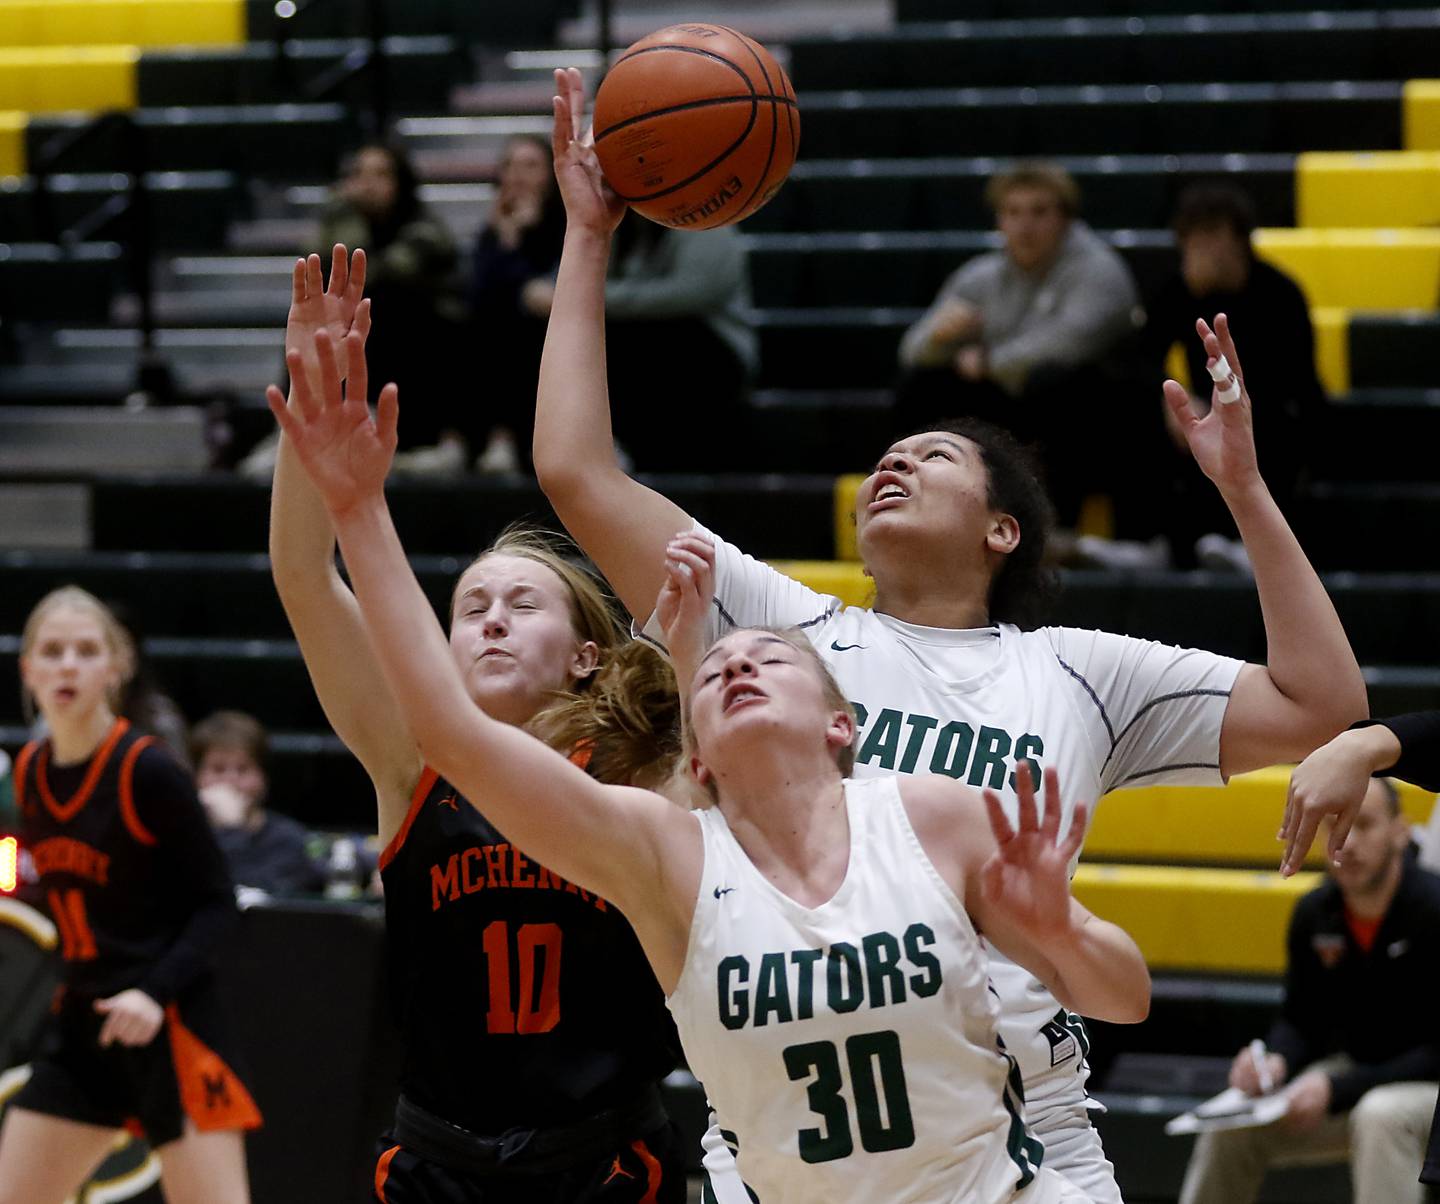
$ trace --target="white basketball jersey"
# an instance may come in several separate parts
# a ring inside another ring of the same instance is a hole
[[[851,850],[844,880],[829,902],[805,908],[774,887],[748,860],[718,808],[694,812],[704,837],[704,865],[684,968],[669,1002],[691,1068],[703,1082],[722,1128],[735,1134],[739,1172],[761,1201],[1001,1204],[1033,1180],[1042,1152],[1021,1121],[1017,1073],[996,1042],[997,1003],[989,986],[987,957],[963,907],[924,853],[904,811],[896,777],[845,783]]]
[[[1076,801],[1093,805],[1107,791],[1131,785],[1176,784],[1221,785],[1218,734],[1241,661],[1098,631],[1054,627],[1025,632],[1006,624],[966,631],[920,627],[814,592],[712,535],[717,550],[717,579],[710,634],[715,639],[738,627],[798,625],[816,649],[857,711],[856,777],[895,773],[940,773],[997,790],[1016,821],[1015,772],[1018,762],[1058,768],[1066,810],[1062,833]],[[1086,1040],[1082,1026],[1033,976],[992,950],[991,974],[1001,1002],[1000,1035],[1021,1068],[1028,1104],[1075,1091],[1077,1076],[1083,1086]],[[659,634],[653,623],[645,638]]]

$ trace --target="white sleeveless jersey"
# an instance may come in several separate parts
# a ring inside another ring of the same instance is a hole
[[[1042,1152],[1021,1121],[1017,1071],[996,1042],[997,1005],[987,979],[988,960],[963,906],[926,857],[906,816],[895,777],[845,784],[851,841],[847,874],[832,899],[807,909],[779,891],[750,863],[717,807],[694,813],[704,836],[704,865],[684,968],[669,1002],[691,1068],[703,1082],[721,1127],[734,1135],[740,1174],[764,1204],[859,1202],[1001,1204],[1033,1180]]]
[[[856,777],[901,773],[940,773],[999,792],[1013,823],[1016,817],[1015,770],[1019,762],[1058,768],[1066,809],[1062,833],[1076,801],[1093,804],[1107,791],[1137,784],[1221,784],[1218,734],[1241,661],[1098,631],[1054,627],[1026,632],[1005,624],[976,630],[922,628],[816,593],[712,535],[717,549],[716,595],[711,618],[711,639],[745,626],[799,626],[823,659],[857,712]],[[1032,976],[992,950],[991,975],[1001,1003],[1000,1035],[1022,1070],[1027,1104],[1074,1096],[1086,1077],[1084,1027]],[[653,623],[643,635],[655,642],[658,630]]]

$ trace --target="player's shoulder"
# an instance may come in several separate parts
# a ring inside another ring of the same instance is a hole
[[[129,760],[128,777],[137,801],[143,805],[147,800],[164,799],[190,799],[196,796],[193,776],[189,768],[183,764],[173,749],[159,738],[142,734],[131,746],[132,751],[121,760],[122,767]]]

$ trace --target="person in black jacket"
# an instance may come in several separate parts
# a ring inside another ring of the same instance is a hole
[[[1432,973],[1440,952],[1440,878],[1418,867],[1409,853],[1409,829],[1391,781],[1372,780],[1327,882],[1301,899],[1290,922],[1284,1006],[1269,1036],[1269,1053],[1242,1050],[1231,1067],[1230,1084],[1253,1095],[1282,1084],[1290,1105],[1284,1118],[1270,1126],[1205,1133],[1197,1144],[1181,1194],[1181,1204],[1243,1204],[1254,1199],[1268,1166],[1350,1159],[1356,1200],[1416,1204],[1424,1197],[1415,1173],[1436,1100],[1440,1066],[1440,1046],[1433,1021]]]
[[[1282,510],[1288,511],[1305,468],[1304,419],[1326,400],[1316,371],[1314,334],[1306,298],[1297,282],[1255,255],[1250,239],[1257,223],[1252,203],[1244,193],[1228,184],[1199,184],[1187,189],[1180,197],[1172,224],[1180,256],[1179,270],[1146,300],[1146,325],[1142,339],[1149,368],[1159,373],[1171,348],[1179,343],[1185,354],[1195,410],[1208,412],[1211,387],[1203,346],[1194,338],[1197,318],[1223,312],[1236,332],[1264,336],[1247,341],[1244,381],[1250,396],[1264,398],[1265,404],[1254,408],[1253,419],[1261,472]],[[1234,526],[1194,464],[1163,408],[1175,447],[1156,467],[1167,475],[1175,500],[1158,511],[1166,515],[1173,556],[1184,567],[1200,538],[1209,535],[1234,542]],[[1243,549],[1211,539],[1204,546],[1231,564],[1243,560]]]
[[[1322,816],[1342,806],[1346,809],[1331,831],[1330,850],[1332,858],[1343,842],[1371,776],[1383,773],[1431,791],[1440,791],[1440,711],[1426,711],[1358,723],[1306,757],[1292,774],[1284,830],[1302,855],[1312,841]],[[1436,1106],[1420,1181],[1440,1186],[1440,1103]]]

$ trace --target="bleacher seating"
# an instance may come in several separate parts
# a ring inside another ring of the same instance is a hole
[[[1080,182],[1086,215],[1148,285],[1174,266],[1169,214],[1186,184],[1222,176],[1248,190],[1258,205],[1260,253],[1295,274],[1308,291],[1330,403],[1307,434],[1313,473],[1294,518],[1354,642],[1377,714],[1440,704],[1440,489],[1434,468],[1440,421],[1440,87],[1440,13],[1418,0],[1374,0],[1317,8],[1317,0],[895,0],[894,28],[794,38],[787,57],[804,116],[802,159],[780,195],[745,226],[762,360],[745,475],[654,482],[700,519],[811,584],[857,603],[869,596],[846,521],[854,478],[885,444],[897,340],[959,262],[996,244],[982,190],[1003,159],[1054,155]],[[380,0],[378,31],[358,4],[308,3],[287,18],[272,0],[0,0],[0,408],[0,421],[58,425],[77,405],[120,425],[144,358],[119,221],[91,220],[124,197],[134,163],[118,125],[55,152],[110,105],[132,112],[145,141],[157,356],[171,366],[182,404],[229,399],[229,425],[243,445],[269,429],[260,391],[279,372],[290,257],[309,245],[341,153],[359,139],[377,80],[354,67],[380,32],[379,89],[424,178],[424,198],[465,244],[484,216],[502,143],[514,132],[548,133],[546,57],[503,71],[501,50],[551,44],[572,0],[503,5]],[[96,465],[110,427],[99,421],[82,455],[19,467],[0,459],[0,503],[51,549],[0,551],[0,680],[13,680],[19,625],[42,591],[72,579],[143,614],[156,675],[192,718],[224,705],[251,709],[272,727],[274,800],[310,824],[366,827],[374,804],[364,774],[326,727],[270,582],[264,555],[268,490],[224,473],[106,471]],[[1213,1084],[1217,1063],[1269,1022],[1288,911],[1315,871],[1283,883],[1273,871],[1285,772],[1267,771],[1214,790],[1119,792],[1101,803],[1077,882],[1082,898],[1133,929],[1158,972],[1154,1014],[1143,1026],[1096,1030],[1095,1078],[1112,1112],[1101,1122],[1133,1204],[1172,1199],[1188,1146],[1160,1136],[1160,1123]],[[1265,637],[1252,584],[1212,574],[1068,572],[1055,620],[1263,658]],[[552,517],[534,484],[501,478],[396,483],[390,500],[428,596],[441,609],[464,559],[512,519]],[[1343,1175],[1280,1177],[1264,1198],[1320,1204],[1344,1198]],[[16,692],[0,690],[0,746],[25,736]],[[56,490],[57,529],[23,519]],[[1421,820],[1432,800],[1407,791],[1407,814]]]

